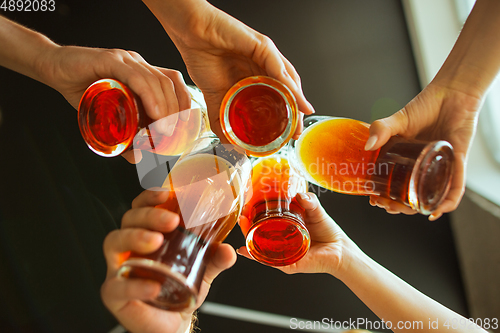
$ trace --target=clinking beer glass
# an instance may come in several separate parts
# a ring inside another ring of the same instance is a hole
[[[189,149],[184,152],[169,173],[161,189],[169,191],[169,198],[158,207],[177,213],[180,217],[180,224],[173,232],[164,234],[164,242],[158,250],[148,255],[139,255],[132,253],[119,270],[118,275],[128,278],[142,278],[158,281],[162,287],[159,296],[148,303],[159,308],[174,311],[194,308],[196,302],[207,264],[215,249],[225,238],[237,222],[244,202],[245,189],[251,173],[251,164],[246,155],[232,145],[221,144],[219,139],[214,136],[199,138]]]
[[[301,259],[307,252],[310,246],[310,236],[304,222],[305,211],[298,203],[296,199],[297,193],[307,193],[307,182],[289,163],[286,148],[270,156],[258,158],[253,161],[253,167],[251,193],[243,209],[240,221],[240,227],[246,238],[246,246],[249,253],[256,261],[272,266],[283,266],[292,264]]]
[[[406,139],[398,136],[393,137],[381,148],[375,151],[365,151],[364,147],[369,135],[369,125],[358,120],[323,116],[311,116],[304,120],[305,130],[297,141],[292,140],[289,148],[293,164],[304,174],[308,181],[335,192],[358,195],[377,195],[406,205],[424,215],[431,214],[444,200],[450,188],[454,165],[454,155],[452,146],[447,141],[434,141],[430,142]]]
[[[165,156],[179,155],[197,139],[208,134],[210,130],[206,106],[203,95],[199,89],[193,86],[187,86],[191,96],[191,108],[180,112],[189,112],[190,116],[187,121],[178,120],[171,136],[162,135],[157,129],[156,123],[146,114],[141,100],[125,84],[113,79],[102,79],[95,82],[87,88],[80,101],[78,112],[78,122],[82,136],[90,149],[98,155],[106,157],[112,157],[120,155],[132,149],[148,151]]]

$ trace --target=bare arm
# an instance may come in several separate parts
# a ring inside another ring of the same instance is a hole
[[[41,65],[41,61],[46,53],[58,48],[58,45],[45,36],[9,20],[0,15],[0,45],[3,45],[0,49],[0,65],[44,83]]]
[[[299,261],[289,266],[278,268],[286,273],[327,273],[339,279],[358,296],[361,301],[367,306],[394,331],[415,332],[431,331],[436,332],[449,332],[453,323],[457,323],[453,332],[487,332],[474,324],[467,322],[465,318],[420,292],[370,258],[354,243],[325,211],[314,194],[299,194],[298,202],[306,211],[305,222],[311,236],[311,247],[308,253]],[[246,248],[238,248],[238,253],[250,258]],[[429,329],[429,322],[438,320],[439,326]],[[411,323],[411,330],[408,323]]]
[[[444,213],[452,211],[458,206],[465,189],[465,176],[468,154],[476,129],[480,109],[489,88],[500,70],[500,0],[477,0],[475,5],[465,24],[461,33],[448,57],[436,76],[429,85],[402,109],[391,116],[374,122],[370,129],[370,137],[367,142],[367,149],[374,150],[386,143],[391,136],[396,135],[430,141],[435,140],[447,140],[453,145],[457,161],[450,191],[446,199],[430,217],[431,221],[437,219]],[[379,206],[392,213],[412,213],[407,207],[385,199],[372,196],[370,204]]]
[[[0,15],[0,65],[41,82],[59,91],[73,107],[77,108],[81,97],[86,88],[95,81],[104,78],[112,78],[121,81],[132,89],[142,99],[147,113],[154,121],[190,107],[190,96],[180,72],[150,65],[136,52],[117,49],[107,49],[58,45],[42,34],[22,26]],[[169,116],[176,124],[177,118]]]

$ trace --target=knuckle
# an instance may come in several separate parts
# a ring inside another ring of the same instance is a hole
[[[143,59],[141,55],[138,52],[134,51],[128,51],[128,53],[131,57],[135,59],[139,59],[141,60]]]
[[[107,55],[112,59],[118,59],[122,60],[124,55],[124,53],[122,50],[116,49],[108,49],[106,52]]]
[[[160,76],[159,80],[162,86],[169,89],[174,89],[174,84],[172,80],[169,76]]]
[[[272,39],[266,35],[263,35],[263,33],[260,37],[260,42],[263,47],[268,48],[274,48],[276,47]]]
[[[181,71],[177,70],[170,69],[168,72],[170,77],[172,77],[174,79],[180,80],[184,80],[184,79],[183,75]]]

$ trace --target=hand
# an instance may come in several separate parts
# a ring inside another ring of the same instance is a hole
[[[125,84],[140,97],[144,105],[146,113],[154,120],[159,119],[186,109],[190,109],[190,96],[181,73],[177,71],[153,66],[148,63],[136,52],[117,49],[105,49],[70,46],[56,46],[46,53],[45,59],[40,59],[40,71],[44,72],[42,76],[45,83],[59,91],[76,110],[83,93],[90,84],[102,78],[114,78]]]
[[[407,138],[413,138],[427,141],[444,140],[450,142],[454,149],[456,161],[450,192],[440,206],[430,215],[429,220],[436,220],[444,213],[452,211],[457,207],[464,193],[465,187],[465,171],[468,154],[475,131],[482,99],[479,95],[470,95],[461,90],[433,81],[419,94],[401,110],[389,117],[373,122],[370,128],[370,137],[367,142],[367,149],[376,150],[385,144],[391,136],[398,135]],[[375,196],[371,196],[370,203],[386,209],[390,213],[396,213],[415,214],[415,211],[408,207],[388,199]]]
[[[274,78],[284,83],[293,93],[298,103],[299,109],[306,114],[314,113],[314,109],[304,96],[301,86],[300,78],[293,66],[279,51],[271,39],[255,31],[234,18],[204,1],[188,1],[175,5],[176,1],[164,1],[144,0],[151,10],[155,14],[162,24],[180,52],[189,73],[195,84],[201,89],[204,94],[213,131],[222,138],[223,136],[219,120],[219,109],[225,93],[237,82],[246,77],[256,75],[266,75]],[[302,130],[302,120],[296,132],[296,139]]]
[[[153,207],[167,200],[168,195],[167,191],[144,191],[132,202],[132,208],[122,218],[122,229],[111,232],[106,238],[104,244],[104,252],[108,267],[106,280],[102,286],[101,291],[103,302],[124,327],[135,333],[140,332],[149,333],[164,332],[171,333],[175,332],[184,333],[191,322],[192,312],[171,312],[159,309],[142,302],[142,300],[152,299],[156,297],[160,291],[160,286],[157,282],[139,279],[128,279],[117,277],[116,273],[128,251],[145,254],[157,250],[162,243],[163,239],[162,233],[167,233],[173,231],[179,223],[179,216],[166,210]],[[207,268],[200,292],[197,307],[201,305],[207,294],[211,283],[218,274],[235,263],[236,257],[234,250],[229,244],[221,244],[217,249],[213,258]]]
[[[305,217],[304,221],[311,237],[311,245],[309,250],[305,256],[300,260],[292,265],[280,267],[274,267],[288,274],[297,273],[328,273],[337,276],[345,264],[343,256],[346,246],[352,246],[357,247],[348,237],[344,232],[326,212],[322,206],[314,193],[299,193],[297,196],[297,201],[305,210]],[[236,250],[240,254],[250,259],[252,259],[245,246]]]
[[[68,46],[55,46],[47,53],[40,66],[45,83],[57,90],[66,98],[71,105],[77,109],[82,95],[89,85],[102,78],[114,78],[128,86],[133,92],[137,94],[143,103],[145,111],[150,118],[155,121],[154,126],[161,133],[171,136],[179,117],[185,121],[189,118],[189,113],[179,111],[190,109],[191,103],[191,97],[181,73],[177,71],[153,66],[149,64],[136,52],[113,49],[104,49]],[[142,157],[141,151],[123,153],[124,158],[133,163],[139,162]]]

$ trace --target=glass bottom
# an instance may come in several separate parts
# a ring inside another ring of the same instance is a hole
[[[435,211],[444,200],[449,192],[451,185],[454,167],[454,157],[452,145],[445,141],[437,141],[425,147],[416,162],[411,177],[408,195],[410,206],[422,214],[428,215]]]
[[[302,222],[295,218],[281,214],[274,216],[266,217],[258,221],[254,222],[247,235],[246,240],[246,247],[251,256],[257,261],[270,266],[285,266],[293,264],[302,258],[308,252],[310,245],[310,236],[308,231],[305,227]]]
[[[155,281],[161,284],[161,290],[158,296],[152,300],[144,301],[146,303],[161,309],[172,311],[183,311],[187,309],[194,309],[197,300],[198,290],[189,284],[186,278],[182,274],[172,271],[171,267],[156,261],[148,259],[140,259],[133,258],[124,262],[118,272],[118,275],[127,278],[141,278]]]

